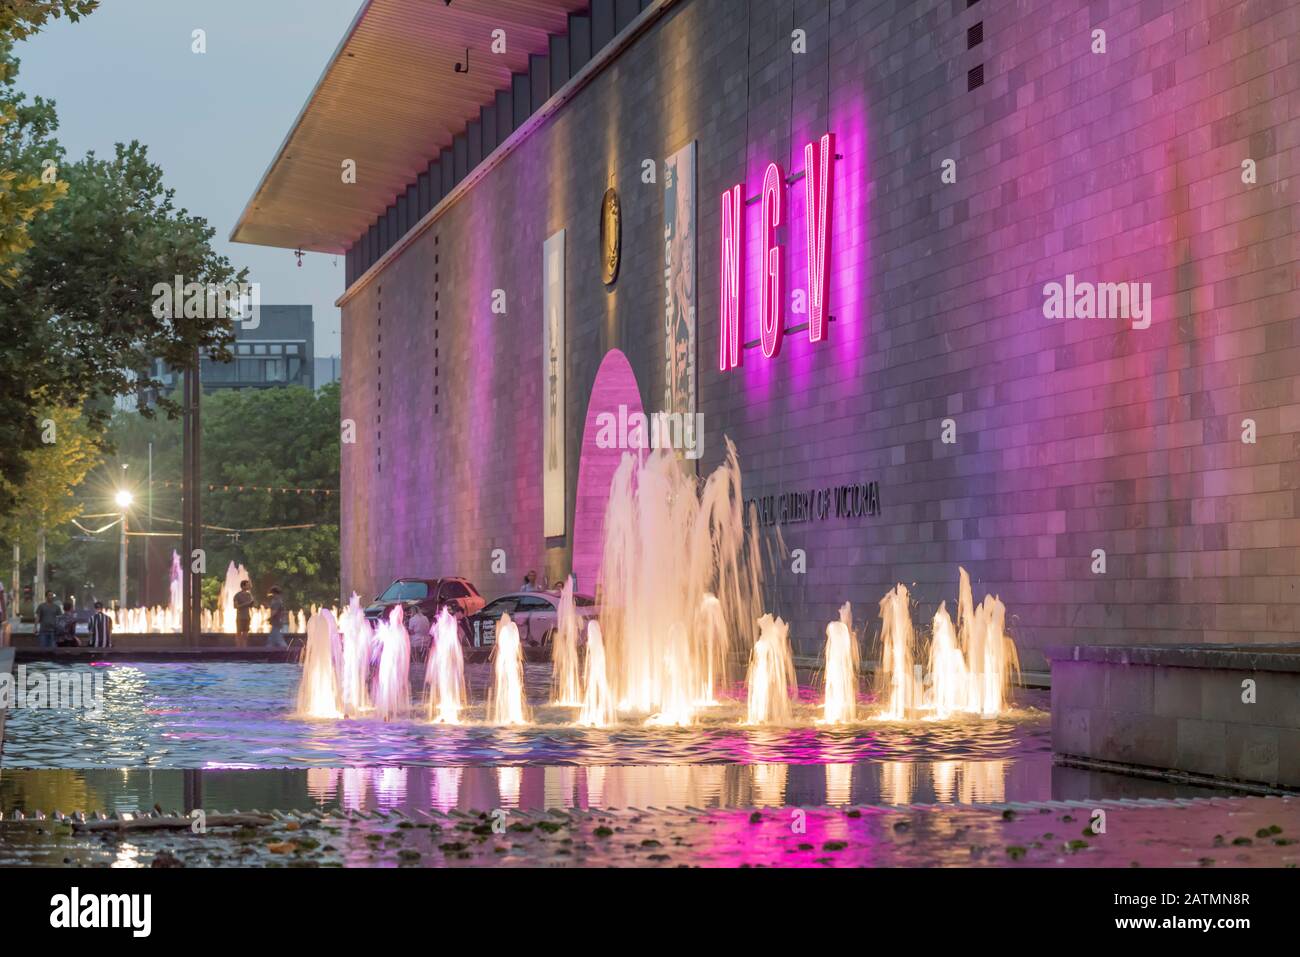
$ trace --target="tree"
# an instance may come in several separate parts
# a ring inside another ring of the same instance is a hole
[[[67,525],[82,513],[82,506],[74,497],[74,492],[101,458],[99,436],[89,428],[78,408],[54,405],[41,411],[40,418],[42,444],[24,453],[24,478],[21,486],[15,486],[0,476],[0,493],[19,503],[19,507],[0,517],[0,539],[10,546],[17,545],[37,562],[38,594],[44,588],[47,531],[53,544],[67,539]]]
[[[334,603],[339,599],[339,495],[298,493],[297,488],[336,490],[339,486],[339,385],[333,382],[316,392],[300,387],[210,392],[203,399],[203,503],[207,572],[203,581],[205,606],[212,607],[229,561],[247,565],[260,599],[271,585],[281,585],[291,606]],[[153,442],[153,509],[156,531],[179,531],[181,466],[179,428],[161,416],[150,419],[123,409],[115,415],[106,437],[115,450],[83,484],[100,492],[93,504],[111,507],[111,491],[125,474],[137,500],[131,527],[143,529],[149,444]],[[93,582],[102,594],[112,593],[118,563],[109,532],[99,544],[76,541],[51,551],[51,561],[67,571],[70,583]],[[135,561],[145,545],[132,544],[132,579],[141,572]],[[166,567],[155,561],[151,575],[166,575]],[[277,526],[309,526],[271,531],[246,531]]]
[[[233,335],[229,319],[217,309],[202,317],[158,316],[153,309],[155,285],[182,275],[186,282],[224,285],[247,278],[210,248],[214,231],[205,221],[174,205],[174,192],[165,187],[161,169],[149,162],[146,147],[136,142],[117,145],[112,159],[100,159],[93,153],[58,170],[66,185],[66,194],[27,225],[9,286],[0,286],[0,379],[11,385],[0,394],[0,475],[13,487],[21,487],[26,460],[22,454],[38,446],[37,395],[66,406],[84,404],[91,428],[106,428],[115,398],[163,387],[154,374],[156,359],[173,369],[185,369],[198,349],[218,359],[228,358]],[[0,46],[0,100],[15,104],[12,121],[0,128],[0,168],[38,179],[46,159],[61,163],[64,154],[52,136],[58,124],[53,105],[38,98],[30,106],[12,89],[18,63]],[[164,394],[157,403],[171,417],[180,407]],[[15,505],[0,491],[0,514]]]
[[[99,0],[4,0],[0,5],[0,39],[22,40],[39,31],[50,20],[66,16],[74,22],[89,14],[99,6]]]
[[[291,605],[335,603],[339,596],[339,494],[301,493],[295,489],[339,489],[339,385],[333,382],[315,393],[299,386],[219,392],[206,397],[203,417],[205,482],[215,487],[204,503],[205,523],[241,530],[303,524],[310,527],[243,533],[230,545],[253,576],[259,593],[274,583],[284,588]],[[238,492],[240,486],[290,490]],[[219,533],[205,532],[205,542],[217,540]],[[221,571],[229,559],[221,558]]]
[[[29,146],[42,146],[52,127],[53,106],[38,98],[32,106],[25,106],[23,96],[13,94],[12,84],[18,63],[7,53],[12,41],[25,38],[37,32],[50,19],[64,15],[75,21],[88,14],[98,5],[98,0],[3,0],[0,4],[0,128],[14,125],[30,134]],[[19,271],[13,261],[31,246],[28,226],[38,214],[51,209],[55,201],[66,193],[66,186],[42,166],[34,173],[29,165],[14,168],[2,160],[12,159],[12,153],[0,150],[0,284],[11,285]],[[40,158],[53,160],[52,154]]]

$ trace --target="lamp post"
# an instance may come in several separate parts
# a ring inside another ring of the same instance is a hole
[[[121,489],[116,493],[115,500],[122,512],[119,557],[119,601],[120,613],[125,611],[127,604],[127,552],[128,510],[133,501],[133,495],[128,489]]]

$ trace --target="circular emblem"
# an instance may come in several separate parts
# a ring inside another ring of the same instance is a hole
[[[621,254],[621,206],[617,191],[611,187],[605,193],[602,201],[600,238],[601,248],[602,280],[607,286],[615,282],[619,270]]]

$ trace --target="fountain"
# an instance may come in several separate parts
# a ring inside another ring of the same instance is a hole
[[[488,703],[489,721],[494,724],[505,725],[523,725],[529,723],[526,715],[522,648],[517,625],[511,621],[508,614],[503,614],[497,627],[496,642],[492,656],[494,667],[494,688]]]
[[[747,536],[739,468],[734,446],[728,441],[728,458],[701,485],[669,450],[656,450],[644,456],[625,454],[612,480],[604,527],[604,540],[599,582],[602,609],[600,620],[610,688],[619,709],[645,715],[655,724],[693,724],[700,701],[712,701],[724,680],[731,635],[746,633],[762,612],[761,567],[757,530]],[[715,597],[719,610],[701,613],[707,595]]]
[[[607,727],[617,722],[616,702],[609,685],[603,637],[599,623],[591,620],[587,627],[587,640],[585,670],[585,691],[578,724],[591,727]]]
[[[753,647],[746,682],[748,691],[747,724],[790,724],[793,717],[791,695],[796,686],[796,678],[792,655],[788,639],[788,625],[780,618],[765,614],[758,620],[759,636]]]
[[[557,608],[557,619],[552,641],[552,704],[564,706],[582,706],[583,700],[580,678],[580,659],[578,645],[579,622],[574,599],[574,578],[570,575],[565,582]]]
[[[428,658],[425,682],[429,692],[429,717],[432,721],[449,724],[460,724],[459,714],[466,704],[463,655],[457,621],[449,609],[444,607],[435,621],[432,651]]]
[[[946,610],[946,603],[941,602],[932,622],[929,658],[929,669],[931,677],[930,702],[934,717],[939,719],[946,718],[957,712],[965,710],[967,698],[969,676],[963,651],[959,645],[953,624]]]
[[[180,633],[185,572],[179,555],[173,550],[169,573],[169,597],[167,606],[138,607],[111,609],[106,611],[113,623],[115,634],[163,634]],[[236,633],[236,620],[233,601],[240,582],[250,576],[246,568],[232,561],[228,566],[221,590],[217,609],[201,609],[201,628],[206,633]],[[294,633],[305,633],[308,616],[320,610],[316,605],[307,610],[289,611],[287,631]],[[255,634],[269,632],[269,609],[255,605],[250,612],[250,632]]]
[[[169,617],[175,616],[175,620],[179,623],[182,612],[183,594],[184,587],[183,580],[183,573],[179,554],[174,549],[171,558],[169,577],[169,604],[168,609]]]
[[[373,701],[376,715],[386,722],[407,717],[411,706],[410,647],[409,637],[403,624],[403,611],[401,605],[396,605],[390,612],[388,618],[381,622],[376,632],[376,640],[379,646],[379,662],[374,684]]]
[[[354,592],[347,607],[338,619],[341,636],[341,661],[340,680],[342,703],[345,713],[352,717],[371,710],[368,676],[371,651],[374,635],[371,625],[365,618],[358,595]]]
[[[853,723],[857,716],[857,673],[859,658],[857,643],[852,631],[851,605],[847,602],[841,607],[839,620],[827,624],[823,669],[824,681],[823,716],[818,723],[830,724]]]
[[[899,583],[881,602],[881,665],[876,686],[886,705],[878,717],[889,720],[942,719],[962,712],[992,718],[1007,709],[1011,681],[1019,666],[1015,645],[1005,633],[1005,606],[996,596],[986,595],[981,605],[974,605],[969,577],[965,569],[959,569],[958,621],[955,630],[943,603],[932,621],[928,662],[930,673],[927,681],[914,663],[915,647],[907,589]]]
[[[986,716],[996,715],[1006,707],[1011,675],[1019,672],[1019,662],[1014,643],[1005,634],[1005,606],[996,596],[986,595],[980,606],[974,606],[969,577],[964,568],[960,570],[957,634],[968,670],[968,688],[965,710]]]
[[[908,591],[904,585],[898,584],[880,602],[881,621],[881,666],[877,676],[877,695],[886,703],[878,717],[885,720],[904,720],[915,717],[919,708],[921,680],[914,670],[914,638]]]
[[[302,717],[316,719],[338,719],[344,716],[337,669],[338,665],[335,652],[338,640],[338,633],[333,614],[326,609],[312,615],[307,625],[307,639],[302,661],[303,671],[298,693],[297,714]]]

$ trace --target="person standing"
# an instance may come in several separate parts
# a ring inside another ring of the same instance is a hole
[[[58,617],[58,628],[57,647],[77,647],[80,643],[76,635],[77,618],[72,600],[64,600],[62,607],[62,613]]]
[[[236,647],[247,647],[251,621],[251,609],[255,601],[249,580],[242,580],[240,584],[240,589],[233,598],[236,615]]]
[[[278,585],[272,587],[269,591],[268,607],[270,612],[269,620],[270,628],[266,647],[275,648],[283,648],[288,647],[283,637],[287,616],[285,605],[281,596],[282,590]]]
[[[535,570],[530,570],[526,575],[520,590],[523,592],[534,592],[538,590],[536,580],[537,576]]]
[[[423,613],[419,605],[412,606],[412,614],[407,620],[406,625],[410,640],[411,649],[422,658],[430,643],[430,621]]]
[[[60,614],[60,610],[55,601],[55,593],[51,590],[47,590],[44,601],[37,607],[35,615],[39,644],[41,648],[51,648],[55,647]]]
[[[112,620],[104,610],[104,604],[100,601],[94,601],[94,613],[90,620],[90,643],[92,647],[106,649],[112,647]]]

